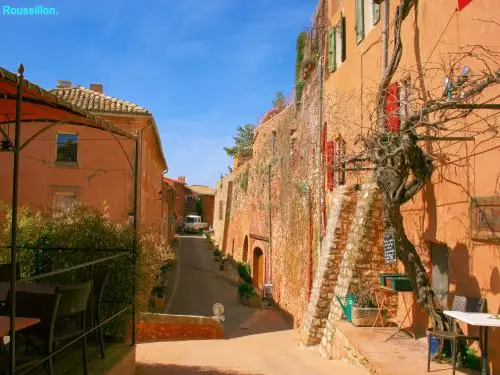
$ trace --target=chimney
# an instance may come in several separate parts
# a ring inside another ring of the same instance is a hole
[[[185,183],[185,176],[179,176],[178,179],[179,182],[184,183]]]
[[[90,89],[101,94],[103,94],[103,84],[95,83],[91,83],[90,85]]]
[[[67,80],[58,80],[57,83],[57,87],[58,89],[65,88],[70,88],[72,86],[72,82]]]

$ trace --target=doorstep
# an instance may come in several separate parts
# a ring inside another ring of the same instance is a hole
[[[385,340],[398,328],[394,327],[373,327],[356,327],[351,323],[343,320],[335,322],[336,330],[333,339],[333,359],[345,359],[349,357],[350,361],[368,368],[373,374],[382,375],[426,375],[430,374],[447,375],[452,373],[451,364],[442,364],[435,362],[431,362],[431,373],[427,373],[427,341],[426,337],[415,340],[401,331],[388,341]],[[457,368],[455,374],[480,374],[476,370]]]

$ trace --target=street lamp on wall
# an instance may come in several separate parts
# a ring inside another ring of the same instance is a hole
[[[0,152],[7,152],[12,151],[12,148],[10,143],[9,140],[8,140],[4,138],[4,139],[1,140],[0,145]]]

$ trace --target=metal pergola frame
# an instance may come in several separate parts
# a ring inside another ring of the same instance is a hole
[[[136,272],[136,260],[138,241],[138,219],[139,157],[140,137],[130,133],[68,102],[32,83],[24,79],[24,66],[20,64],[17,75],[0,67],[0,125],[9,124],[14,124],[14,140],[10,139],[9,135],[0,127],[0,134],[8,143],[9,151],[13,153],[13,176],[12,187],[10,249],[10,270],[11,274],[10,285],[10,354],[9,375],[15,375],[16,343],[15,327],[16,307],[16,285],[18,281],[16,277],[17,249],[17,231],[19,179],[19,162],[21,150],[38,136],[55,125],[63,123],[106,131],[133,141],[135,146],[134,150],[135,158],[132,172],[134,176],[133,221],[133,249],[121,250],[116,254],[107,256],[87,262],[26,278],[21,281],[30,281],[87,267],[91,267],[91,276],[93,280],[93,265],[109,261],[124,256],[131,255],[133,264],[132,287],[132,301],[128,301],[127,306],[85,332],[81,335],[20,373],[26,373],[48,360],[68,347],[92,333],[97,329],[131,309],[132,316],[131,335],[131,344],[135,346],[136,340],[135,324],[136,318],[135,304]],[[47,122],[48,124],[22,144],[20,138],[22,123],[34,123]],[[24,104],[28,109],[23,112]],[[66,249],[70,250],[87,250],[85,249]],[[109,248],[101,251],[111,251]]]

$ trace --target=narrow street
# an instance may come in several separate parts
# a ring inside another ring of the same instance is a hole
[[[180,315],[192,315],[213,316],[212,307],[214,303],[219,302],[224,305],[226,320],[224,324],[226,338],[245,321],[250,317],[255,310],[240,304],[237,299],[238,274],[233,268],[228,271],[221,271],[218,263],[214,262],[212,251],[208,250],[204,237],[192,235],[179,236],[177,280],[172,294],[171,301],[167,306],[166,313]]]
[[[148,343],[137,345],[137,375],[171,374],[178,375],[204,374],[209,375],[280,375],[331,374],[362,375],[369,374],[367,370],[336,361],[327,361],[314,352],[299,347],[299,335],[287,324],[280,312],[253,309],[239,304],[237,297],[237,286],[238,276],[236,270],[221,271],[213,260],[212,252],[207,249],[205,239],[200,236],[180,236],[179,258],[177,280],[171,302],[167,309],[169,314],[199,315],[212,316],[212,303],[219,302],[225,306],[225,340],[202,340]]]

